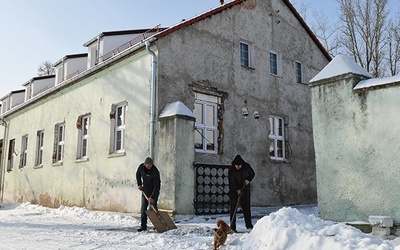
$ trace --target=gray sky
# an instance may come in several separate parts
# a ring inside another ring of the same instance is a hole
[[[13,90],[22,89],[22,84],[37,75],[37,70],[40,64],[47,60],[55,62],[61,59],[64,55],[87,52],[83,44],[103,31],[151,28],[159,24],[166,27],[176,24],[183,19],[187,19],[219,6],[219,0],[155,0],[149,1],[135,0],[0,0],[0,97],[4,96]],[[324,10],[327,15],[335,16],[337,7],[336,0],[295,0],[294,4],[305,2],[310,4],[311,10],[316,11]],[[390,4],[397,6],[400,5],[400,0],[389,0]]]

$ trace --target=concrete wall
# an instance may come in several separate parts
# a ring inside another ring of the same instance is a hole
[[[210,87],[226,93],[228,97],[224,101],[223,127],[224,131],[222,154],[195,154],[195,161],[200,163],[229,164],[236,154],[240,154],[255,168],[256,176],[252,184],[253,193],[252,204],[257,206],[316,203],[316,187],[314,155],[311,118],[311,97],[308,85],[294,83],[294,61],[302,61],[306,83],[329,62],[322,53],[287,7],[282,1],[248,1],[207,19],[176,31],[156,41],[159,52],[159,111],[165,104],[180,100],[190,108],[194,108],[194,92],[191,85],[200,82],[206,82]],[[268,154],[269,114],[289,117],[289,134],[292,156],[290,160],[285,162],[272,162]],[[240,56],[239,45],[242,40],[252,42],[254,50],[254,68],[247,68],[240,65]],[[283,77],[272,76],[269,72],[269,55],[271,49],[282,54]],[[246,99],[249,112],[258,110],[261,118],[257,121],[250,117],[246,119],[241,116],[241,109]]]
[[[377,89],[369,89],[361,92],[353,90],[353,86],[360,81],[361,77],[353,74],[343,76],[317,82],[312,85],[312,101],[314,132],[314,138],[316,157],[319,217],[336,221],[367,221],[369,215],[387,215],[392,217],[396,224],[400,223],[400,219],[398,183],[400,176],[398,169],[400,144],[400,126],[400,118],[398,110],[400,97],[400,87],[396,86]]]
[[[193,204],[195,187],[194,180],[194,170],[193,166],[194,156],[194,118],[178,116],[174,116],[160,119],[159,124],[159,137],[156,153],[158,161],[160,165],[159,169],[162,177],[161,193],[160,194],[161,200],[160,205],[172,209],[179,214],[192,214],[194,210]]]
[[[85,206],[90,209],[122,211],[138,211],[140,206],[140,194],[136,186],[135,175],[138,165],[148,156],[150,112],[150,94],[151,58],[146,51],[142,51],[125,60],[115,63],[67,88],[62,89],[47,97],[17,112],[6,117],[9,128],[5,144],[8,145],[9,139],[15,139],[17,154],[14,161],[14,169],[10,172],[5,172],[5,183],[4,202],[30,202],[52,207],[56,207],[61,204],[71,206]],[[128,109],[126,117],[126,138],[125,151],[123,155],[115,156],[109,154],[110,134],[110,117],[111,105],[123,101],[128,101]],[[85,161],[76,160],[78,133],[76,125],[78,117],[89,112],[91,116],[89,147],[89,159]],[[55,123],[66,122],[64,159],[61,165],[52,163]],[[44,150],[43,167],[35,168],[36,136],[38,130],[44,130]],[[29,135],[27,167],[18,169],[21,153],[21,135]]]

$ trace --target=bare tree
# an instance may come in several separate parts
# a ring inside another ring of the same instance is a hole
[[[389,33],[387,39],[387,44],[388,48],[387,59],[386,57],[389,67],[391,76],[397,75],[400,71],[400,18],[400,13],[398,13],[398,20],[396,25],[394,22],[390,22],[389,27]]]
[[[40,76],[53,75],[55,72],[55,70],[50,61],[46,61],[44,62],[39,66],[38,71],[38,75]]]
[[[331,56],[336,56],[334,55],[338,54],[338,50],[340,47],[340,43],[338,37],[337,29],[336,27],[340,24],[336,23],[331,24],[328,19],[328,18],[324,12],[313,12],[314,22],[311,23],[311,28],[314,32],[324,47],[328,52]]]
[[[338,54],[338,50],[340,46],[337,29],[338,23],[332,23],[329,21],[327,16],[323,10],[316,11],[312,11],[311,19],[309,15],[312,5],[308,2],[301,1],[298,3],[295,1],[292,3],[298,7],[296,7],[299,13],[304,20],[310,27],[310,28],[314,33],[321,43],[331,56]]]
[[[389,33],[389,13],[386,8],[388,0],[337,0],[340,6],[340,13],[339,18],[343,24],[341,32],[341,37],[340,41],[343,46],[354,59],[357,62],[374,76],[377,77],[385,75],[385,71],[384,67],[385,63],[384,50],[386,49],[388,33]]]

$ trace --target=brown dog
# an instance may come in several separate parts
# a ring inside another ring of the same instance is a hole
[[[217,229],[215,229],[214,240],[214,250],[216,250],[225,243],[225,242],[227,238],[227,234],[231,234],[233,232],[231,229],[223,220],[219,219],[217,221]]]

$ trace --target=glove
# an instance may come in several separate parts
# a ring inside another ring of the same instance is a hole
[[[242,190],[240,189],[238,189],[237,192],[238,197],[241,197],[242,195]]]
[[[244,186],[245,186],[249,185],[250,181],[246,179],[244,181]]]
[[[141,185],[139,185],[138,188],[140,191],[143,191],[143,186]]]

